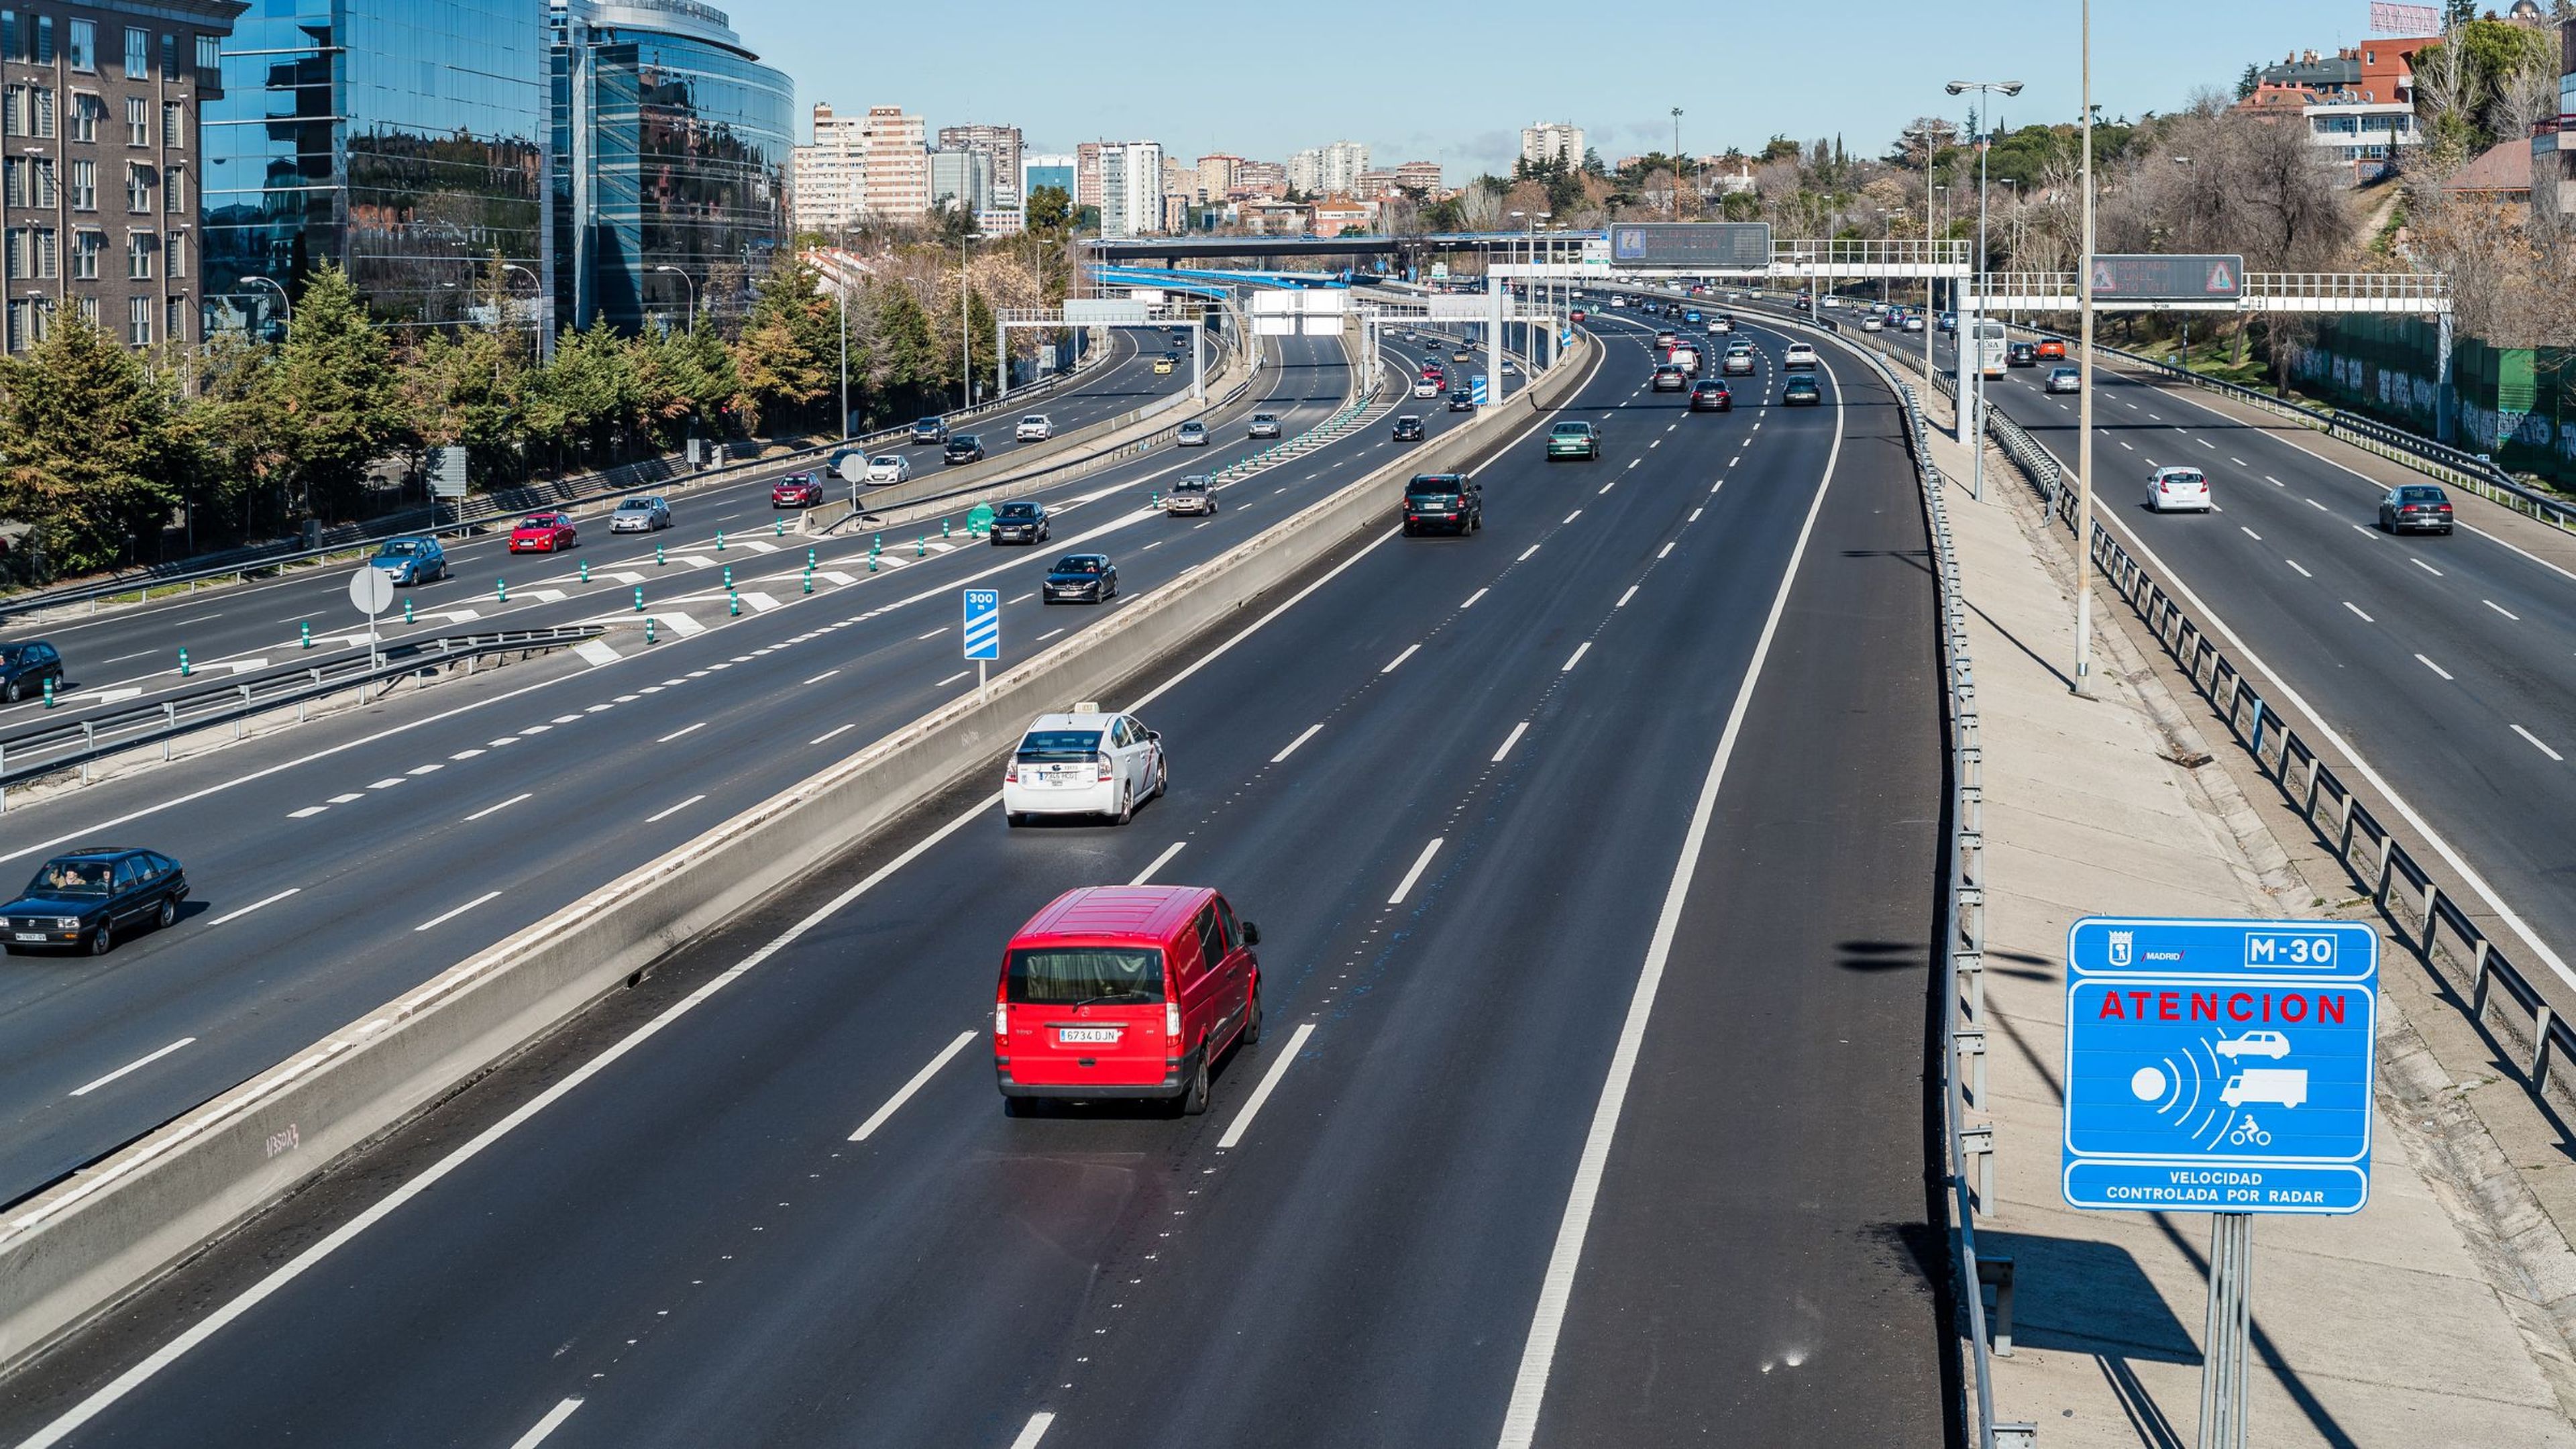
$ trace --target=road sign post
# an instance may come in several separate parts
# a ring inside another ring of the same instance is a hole
[[[962,656],[976,662],[979,702],[987,697],[987,671],[989,663],[999,658],[1001,644],[1000,623],[1000,593],[992,589],[967,589],[962,591],[963,607]]]
[[[2210,1212],[2213,1220],[2199,1443],[2203,1449],[2241,1449],[2245,1443],[2253,1216],[2257,1214],[2350,1214],[2368,1199],[2378,954],[2377,931],[2357,922],[2085,918],[2068,929],[2065,1007],[2065,1108],[2061,1173],[2063,1198],[2078,1208]]]
[[[392,603],[395,589],[389,574],[370,565],[363,565],[350,579],[348,591],[353,606],[367,616],[369,627],[370,666],[374,667],[382,662],[378,650],[376,616]]]

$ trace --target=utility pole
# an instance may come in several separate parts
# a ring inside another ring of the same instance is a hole
[[[2093,265],[2096,240],[2092,126],[2093,116],[2090,87],[2090,0],[2082,0],[2081,37],[2082,155],[2081,159],[2082,231],[2079,261],[2079,434],[2077,443],[2076,596],[2077,607],[2074,693],[2090,696],[2091,629],[2090,538],[2092,527],[2092,472],[2095,382]]]

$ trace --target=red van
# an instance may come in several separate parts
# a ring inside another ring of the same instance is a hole
[[[1262,1022],[1256,926],[1238,919],[1224,897],[1208,887],[1110,886],[1072,889],[1049,904],[1015,933],[1005,954],[997,990],[994,1045],[997,1079],[1008,1113],[1018,1115],[1028,1100],[1165,1099],[1187,1115],[1206,1111],[1213,1061],[1230,1046],[1257,1043]]]

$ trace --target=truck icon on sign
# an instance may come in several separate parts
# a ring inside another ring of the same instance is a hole
[[[2296,1108],[2304,1104],[2308,1090],[2308,1073],[2306,1069],[2249,1068],[2229,1078],[2220,1091],[2220,1099],[2228,1108],[2240,1107],[2248,1103],[2274,1104],[2286,1108]]]

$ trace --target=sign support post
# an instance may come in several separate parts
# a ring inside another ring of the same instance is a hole
[[[2204,1364],[2196,1445],[2201,1449],[2245,1449],[2247,1438],[2247,1371],[2250,1354],[2250,1302],[2252,1267],[2252,1212],[2213,1213],[2208,1301],[2204,1332]]]

